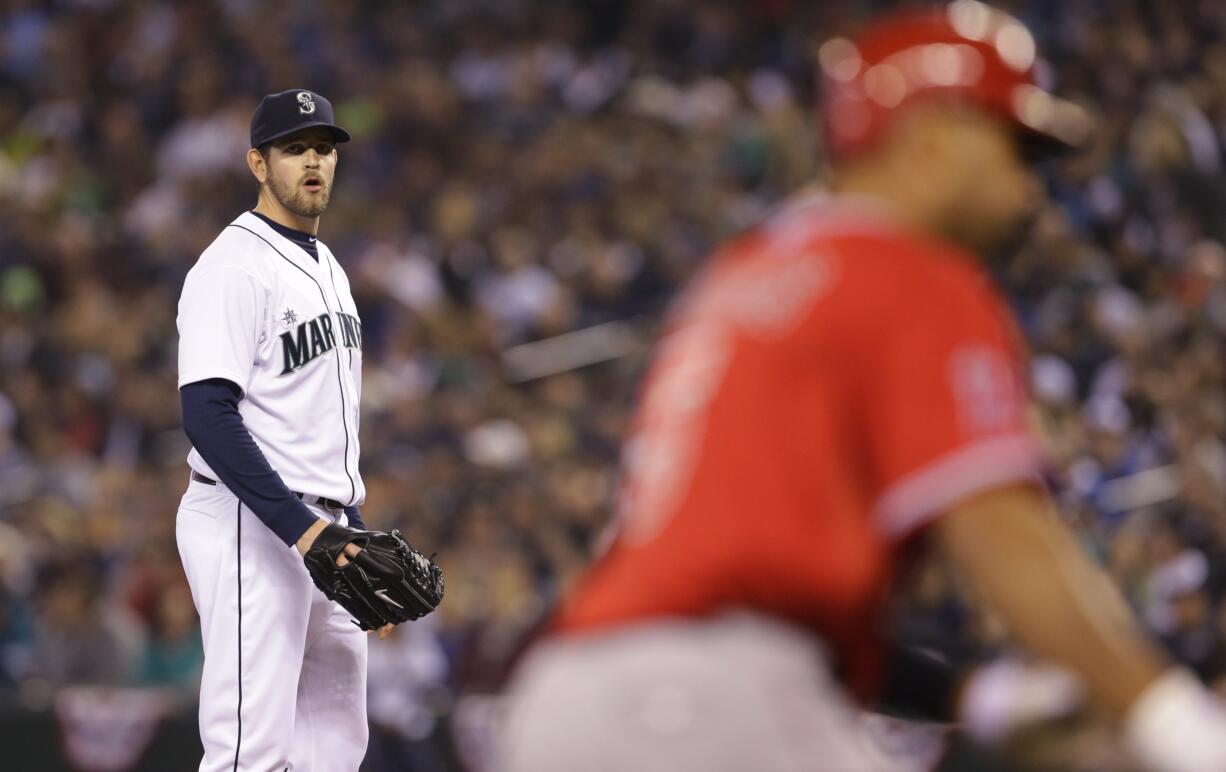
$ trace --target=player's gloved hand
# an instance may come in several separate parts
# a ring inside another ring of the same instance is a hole
[[[348,610],[362,630],[376,630],[388,625],[417,619],[433,611],[441,601],[444,588],[442,573],[435,563],[403,539],[399,532],[359,531],[331,522],[317,536],[302,558],[314,582],[326,596]],[[342,567],[337,561],[350,543],[362,549]]]
[[[1125,718],[1124,725],[1125,738],[1131,750],[1145,769],[1155,772],[1220,772],[1226,769],[1226,704],[1212,694],[1189,672],[1181,668],[1173,668],[1156,680],[1136,699]]]

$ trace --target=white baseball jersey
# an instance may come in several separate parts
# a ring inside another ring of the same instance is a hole
[[[359,410],[361,387],[361,326],[346,274],[328,248],[316,241],[319,262],[256,216],[246,211],[225,228],[187,275],[178,307],[179,355],[179,386],[211,378],[223,378],[237,384],[245,393],[238,410],[254,441],[290,490],[332,499],[351,505],[363,502],[366,491],[359,473]],[[219,478],[194,448],[187,457],[191,468],[208,477]]]

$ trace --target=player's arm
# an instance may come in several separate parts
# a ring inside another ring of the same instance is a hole
[[[1141,694],[1169,665],[1135,621],[1121,597],[1102,571],[1086,557],[1067,527],[1057,519],[1045,496],[1034,486],[1014,485],[982,493],[956,506],[934,525],[936,542],[985,601],[1031,651],[1071,667],[1082,676],[1091,695],[1117,715],[1123,715]]]
[[[1143,762],[1155,770],[1226,770],[1226,713],[1192,675],[1168,662],[1144,633],[1105,574],[1085,556],[1067,527],[1057,519],[1046,497],[1032,486],[1015,485],[981,493],[955,506],[933,526],[939,546],[1019,640],[1033,651],[1069,667],[1083,680],[1090,697],[1123,719],[1128,740]]]
[[[263,334],[269,291],[256,275],[232,265],[198,265],[187,276],[179,302],[177,324],[179,331],[178,381],[185,432],[198,452],[232,492],[288,545],[295,545],[306,538],[306,548],[324,525],[287,487],[258,448],[244,424],[238,408],[258,358],[258,345]]]
[[[366,530],[368,529],[361,516],[360,510],[357,505],[352,505],[345,508],[345,512],[347,516],[349,527],[361,530]]]
[[[271,530],[288,545],[294,545],[305,558],[329,523],[315,516],[272,468],[244,425],[238,406],[243,391],[236,384],[220,377],[186,384],[180,388],[184,430],[195,448],[227,487]],[[343,567],[363,549],[354,543],[342,543],[335,558],[336,565]],[[380,624],[377,619],[369,629],[378,629],[381,639],[390,633],[392,624]],[[360,515],[355,515],[356,527],[362,527]]]
[[[925,525],[931,526],[941,547],[1022,642],[1036,652],[1065,664],[1083,680],[1089,696],[1123,717],[1128,739],[1150,769],[1196,772],[1226,771],[1226,713],[1199,682],[1184,670],[1170,667],[1141,631],[1103,573],[1090,562],[1055,515],[1038,483],[1041,452],[1027,425],[1024,378],[1001,303],[969,277],[949,272],[932,276],[914,275],[877,295],[894,306],[862,320],[867,330],[878,321],[877,347],[868,350],[863,388],[871,463],[883,486],[873,515],[884,536],[897,540]]]
[[[237,384],[223,378],[214,378],[182,385],[180,395],[184,430],[195,449],[231,492],[287,545],[296,545],[303,554],[326,523],[315,516],[287,486],[271,466],[247,430],[237,407],[243,392]]]

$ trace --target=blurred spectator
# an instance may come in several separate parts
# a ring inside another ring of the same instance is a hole
[[[54,688],[70,684],[116,686],[134,683],[142,644],[140,631],[124,613],[122,607],[106,603],[95,571],[84,561],[66,561],[45,566],[40,578],[34,646],[34,672]]]
[[[21,680],[29,676],[34,668],[34,614],[31,601],[32,572],[22,558],[26,546],[18,531],[10,525],[0,523],[0,694],[16,689]]]
[[[372,728],[371,742],[363,768],[380,769],[408,769],[417,772],[444,772],[451,768],[445,742],[440,744],[437,732],[439,719],[450,707],[446,685],[448,666],[446,655],[436,639],[434,616],[419,623],[399,627],[386,639],[371,638],[368,672],[368,711]]]
[[[196,697],[204,657],[200,627],[188,589],[183,584],[176,584],[160,595],[149,629],[149,636],[140,666],[139,682],[144,685],[175,689],[188,699]]]

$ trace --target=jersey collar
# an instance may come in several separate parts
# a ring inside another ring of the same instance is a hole
[[[322,255],[328,250],[323,243],[317,239],[314,243],[321,257],[318,261],[312,258],[301,246],[284,235],[259,216],[250,211],[245,211],[234,220],[233,224],[243,227],[260,235],[285,257],[306,270],[312,275],[317,275],[322,265]]]
[[[317,238],[315,235],[279,224],[259,212],[251,210],[251,214],[262,220],[268,226],[304,251],[315,260],[319,259]]]

